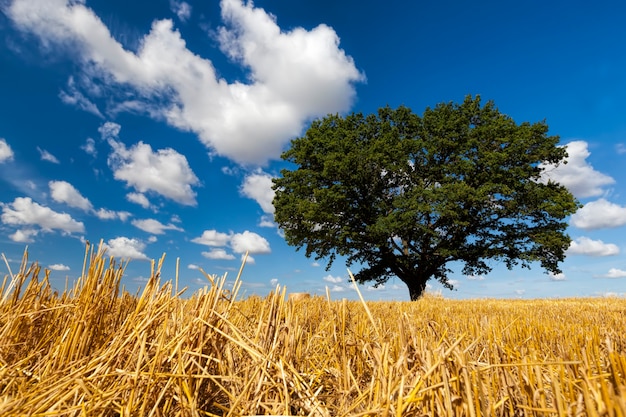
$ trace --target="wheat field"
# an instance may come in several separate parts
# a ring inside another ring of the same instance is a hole
[[[207,287],[189,296],[178,285],[178,276],[165,280],[160,273],[163,258],[152,264],[151,278],[139,294],[125,292],[121,283],[126,264],[107,257],[102,248],[87,247],[81,279],[59,294],[50,287],[47,271],[28,261],[26,253],[19,271],[4,278],[0,294],[0,416],[242,416],[261,415],[320,416],[626,416],[626,298],[603,298],[538,300],[451,300],[430,295],[416,302],[374,302],[334,300],[329,296],[287,302],[286,288],[279,288],[265,297],[238,298],[243,272],[236,276],[232,289],[226,290],[226,276],[206,275]]]

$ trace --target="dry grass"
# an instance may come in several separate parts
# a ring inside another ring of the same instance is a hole
[[[160,262],[153,264],[152,276],[140,296],[122,292],[120,283],[125,267],[88,248],[82,279],[59,295],[48,286],[48,272],[24,260],[19,272],[4,279],[0,293],[0,416],[235,416],[280,414],[306,416],[626,416],[626,300],[617,298],[518,301],[486,300],[454,301],[431,296],[415,303],[334,301],[320,297],[291,302],[280,289],[264,298],[237,299],[239,276],[231,292],[225,289],[226,277],[207,276],[207,287],[188,298],[180,298],[176,281],[160,282]]]

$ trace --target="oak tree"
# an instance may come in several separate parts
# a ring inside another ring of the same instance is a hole
[[[408,285],[411,301],[423,295],[428,280],[435,279],[452,290],[448,276],[451,262],[461,262],[465,275],[481,275],[491,271],[493,262],[503,262],[509,269],[516,265],[528,268],[537,261],[547,272],[556,274],[570,244],[566,220],[580,205],[566,188],[542,175],[545,166],[565,163],[566,149],[558,145],[559,137],[549,136],[546,122],[519,124],[498,110],[492,101],[482,105],[479,97],[468,96],[462,104],[442,103],[418,116],[406,107],[378,109],[377,114],[330,115],[313,122],[303,136],[293,140],[281,158],[293,164],[294,169],[283,169],[279,178],[273,179],[275,220],[283,231],[287,242],[317,259],[328,259],[328,269],[337,256],[346,256],[348,265],[359,264],[363,268],[354,276],[358,282],[380,284],[395,276]]]

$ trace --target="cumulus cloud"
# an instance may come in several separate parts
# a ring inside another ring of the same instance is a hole
[[[600,278],[626,278],[626,271],[624,270],[619,269],[615,268],[611,268],[608,272],[607,274],[602,275],[598,275],[595,277]]]
[[[40,154],[41,161],[42,160],[47,161],[55,164],[59,164],[60,162],[56,157],[46,150],[42,149],[38,146],[37,149]]]
[[[109,143],[113,149],[108,159],[108,163],[114,173],[114,177],[118,180],[126,182],[127,186],[133,187],[139,193],[153,192],[184,205],[196,206],[196,193],[191,187],[199,184],[199,180],[189,166],[187,159],[181,154],[170,148],[163,149],[153,152],[150,145],[140,142],[128,149],[123,143],[110,139]]]
[[[223,249],[213,249],[209,251],[204,251],[200,254],[205,257],[209,259],[218,260],[231,260],[236,259],[234,255],[230,254]]]
[[[205,230],[201,236],[197,238],[192,239],[192,242],[208,246],[226,246],[230,239],[230,235],[225,233],[218,232],[215,230]]]
[[[586,160],[590,155],[587,142],[583,141],[573,141],[565,145],[568,153],[567,164],[562,164],[557,167],[550,164],[540,164],[540,167],[544,169],[542,176],[542,180],[546,182],[550,180],[560,183],[566,187],[578,198],[595,197],[606,193],[602,187],[615,183],[615,180],[611,177],[595,170]]]
[[[272,176],[261,171],[257,171],[246,176],[240,188],[241,194],[246,197],[255,200],[261,207],[264,212],[268,214],[273,214],[275,210],[272,202],[276,193],[272,188]]]
[[[0,218],[4,224],[13,225],[38,226],[44,231],[49,232],[54,230],[58,230],[64,233],[84,233],[85,229],[83,223],[75,220],[67,213],[59,213],[54,211],[48,207],[42,206],[35,202],[30,197],[18,197],[11,204],[0,203],[2,207],[2,214]],[[31,232],[29,236],[35,236]]]
[[[104,245],[108,255],[117,258],[141,260],[149,260],[148,256],[143,253],[146,247],[145,243],[137,239],[125,237],[117,237],[109,240]]]
[[[57,202],[64,203],[71,207],[79,208],[85,211],[89,211],[93,210],[92,203],[87,198],[83,197],[75,187],[66,181],[50,181],[49,186],[53,200]]]
[[[50,270],[61,271],[66,271],[70,270],[70,267],[63,264],[51,264],[53,265],[49,265],[48,267]]]
[[[102,208],[94,211],[94,213],[99,219],[104,220],[111,220],[118,219],[124,222],[129,218],[132,214],[126,211],[115,211]]]
[[[175,225],[171,224],[166,225],[154,219],[139,219],[131,221],[131,224],[136,227],[140,229],[149,233],[158,234],[164,234],[166,230],[184,231],[183,229]]]
[[[242,253],[248,252],[251,254],[267,254],[271,252],[269,242],[261,236],[253,232],[245,231],[242,233],[237,233],[230,236],[230,245],[236,253]]]
[[[565,281],[566,279],[566,277],[564,273],[558,273],[556,274],[551,272],[547,275],[549,275],[551,281]]]
[[[35,241],[32,239],[38,235],[39,231],[35,229],[23,229],[21,230],[17,230],[12,234],[9,235],[9,237],[12,241],[20,243],[31,243]]]
[[[615,228],[626,224],[626,207],[621,206],[610,202],[603,198],[587,203],[572,216],[571,221],[572,225],[580,229],[589,230],[605,228]]]
[[[225,248],[230,247],[234,253],[243,254],[247,252],[250,254],[266,254],[271,253],[270,243],[264,238],[254,232],[246,231],[242,233],[224,233],[213,230],[205,230],[201,236],[193,239],[192,242],[215,248],[207,252],[202,252],[202,255],[210,259],[219,259],[230,260],[235,259],[234,255],[227,252]],[[249,256],[247,263],[253,264],[255,260]]]
[[[280,28],[275,17],[250,3],[239,0],[221,0],[223,26],[218,30],[218,39],[221,51],[247,72],[247,82],[231,82],[219,77],[211,61],[190,51],[171,20],[156,20],[136,52],[124,49],[97,15],[81,1],[63,0],[14,0],[4,11],[17,27],[38,37],[45,49],[65,48],[67,53],[76,58],[84,73],[83,79],[100,80],[103,88],[107,88],[115,111],[140,111],[180,129],[194,132],[211,151],[242,164],[260,164],[277,157],[287,141],[300,133],[308,121],[327,114],[348,111],[353,102],[355,94],[354,84],[364,80],[364,76],[356,67],[352,58],[339,47],[339,37],[331,27],[321,24],[311,30],[296,28],[286,31]],[[80,96],[70,91],[66,96],[81,106]],[[83,97],[88,100],[89,87]]]
[[[50,181],[49,186],[52,199],[57,202],[67,204],[68,206],[81,209],[87,212],[93,213],[97,217],[102,220],[108,220],[119,219],[122,221],[126,221],[131,215],[131,213],[124,211],[114,211],[103,208],[95,209],[90,201],[86,198],[71,184],[65,181]]]
[[[13,151],[4,138],[0,138],[0,163],[3,163],[12,160],[14,156],[14,152]]]
[[[323,276],[323,280],[327,282],[336,284],[340,283],[344,281],[344,279],[340,277],[335,277],[329,274],[324,277]]]
[[[618,246],[614,244],[610,244],[605,243],[601,240],[593,240],[587,237],[580,237],[571,242],[570,246],[567,251],[567,254],[592,256],[596,257],[617,255],[620,251]]]
[[[151,203],[145,195],[141,193],[131,192],[126,195],[126,199],[130,202],[132,202],[141,206],[147,209],[152,207]]]
[[[246,264],[254,265],[256,261],[255,262],[255,258],[249,255],[247,257],[245,254],[241,254],[240,259],[241,262],[244,262],[244,259]]]

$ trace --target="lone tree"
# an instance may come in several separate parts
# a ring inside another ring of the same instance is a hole
[[[545,122],[517,124],[490,102],[481,107],[480,98],[468,96],[462,104],[449,103],[426,109],[421,118],[405,107],[394,109],[386,107],[371,115],[352,114],[345,117],[330,115],[313,123],[303,137],[292,140],[290,149],[282,154],[282,159],[297,165],[295,170],[283,169],[273,185],[276,223],[284,230],[286,241],[300,249],[305,246],[307,258],[314,254],[316,259],[329,258],[328,269],[337,255],[346,256],[348,264],[359,263],[365,267],[354,276],[359,283],[373,281],[377,286],[395,275],[408,286],[411,300],[417,300],[423,293],[428,280],[435,278],[450,290],[454,287],[447,277],[450,262],[457,261],[464,264],[463,273],[467,275],[487,274],[491,269],[488,260],[502,261],[509,269],[518,264],[529,269],[532,262],[539,262],[546,271],[556,274],[570,242],[564,219],[578,210],[579,204],[564,186],[546,179],[542,174],[546,163],[553,165],[566,162],[566,149],[557,146],[558,136],[547,136],[548,128]]]

